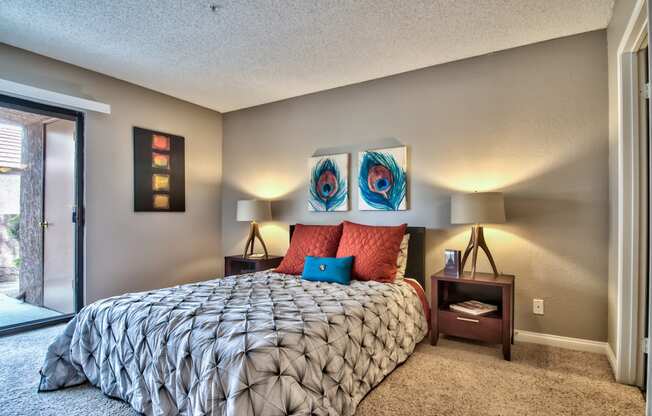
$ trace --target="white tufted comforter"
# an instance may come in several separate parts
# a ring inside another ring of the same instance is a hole
[[[404,282],[394,284],[353,281],[350,286],[306,281],[297,277],[267,271],[140,293],[127,294],[99,301],[85,307],[50,346],[41,373],[40,391],[52,390],[89,381],[108,395],[127,401],[136,411],[151,415],[309,415],[352,415],[365,394],[411,354],[416,345],[427,333],[427,322],[419,299],[414,289]]]

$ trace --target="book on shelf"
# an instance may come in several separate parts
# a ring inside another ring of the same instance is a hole
[[[453,311],[476,316],[485,315],[495,311],[497,311],[498,307],[494,305],[484,303],[479,301],[473,300],[466,301],[452,304],[448,307]]]

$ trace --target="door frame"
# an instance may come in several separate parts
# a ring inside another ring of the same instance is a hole
[[[647,35],[645,37],[637,52],[639,96],[639,162],[640,166],[639,189],[639,227],[641,231],[639,243],[638,294],[637,350],[636,355],[636,384],[645,394],[647,389],[647,360],[648,356],[646,352],[643,339],[648,337],[648,290],[649,286],[648,282],[650,257],[650,225],[649,221],[650,205],[650,160],[649,98],[646,94],[646,83],[650,82],[649,71],[649,47]]]
[[[73,296],[75,313],[46,318],[18,324],[6,326],[0,329],[0,336],[12,334],[43,327],[66,322],[73,318],[84,306],[84,240],[85,234],[84,230],[85,218],[84,191],[84,119],[85,114],[82,112],[0,94],[0,107],[8,108],[72,121],[76,123],[75,130],[75,202],[76,210],[75,217],[74,245],[75,249],[74,276],[75,287]]]
[[[652,332],[652,294],[651,290],[652,286],[652,273],[650,273],[650,265],[648,262],[648,273],[646,277],[647,283],[647,326],[648,350],[645,362],[646,366],[645,388],[646,410],[646,415],[650,416],[652,413],[652,401],[650,395],[652,391],[652,359],[650,359],[649,342],[649,337]],[[650,204],[652,196],[652,184],[649,183],[652,178],[652,145],[649,139],[652,135],[652,105],[648,100],[648,173],[649,177],[648,186],[648,216],[651,208]],[[648,45],[648,81],[652,86],[652,66],[650,62],[651,57],[650,52],[650,43],[652,40],[650,36],[650,29],[649,25],[652,20],[652,11],[648,2],[646,15],[648,23],[647,27]],[[652,259],[652,246],[649,242],[652,231],[652,225],[649,220],[647,225],[648,243],[648,259]]]
[[[641,241],[646,235],[640,232],[641,193],[640,188],[641,168],[639,157],[640,147],[638,70],[637,51],[648,30],[648,19],[647,0],[638,0],[617,49],[618,127],[618,135],[616,168],[617,182],[617,202],[615,246],[615,264],[610,264],[610,269],[615,273],[617,282],[615,336],[615,352],[608,343],[608,357],[613,368],[616,381],[627,384],[636,384],[637,354],[639,347],[639,274]]]

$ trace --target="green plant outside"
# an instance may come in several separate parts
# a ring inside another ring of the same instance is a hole
[[[20,222],[20,214],[17,214],[10,217],[7,223],[7,228],[9,236],[16,240],[19,240]]]
[[[7,231],[9,236],[14,239],[18,241],[19,240],[20,224],[20,213],[15,215],[11,216],[7,222]],[[20,269],[22,262],[22,258],[18,257],[13,260],[13,264],[15,268]]]

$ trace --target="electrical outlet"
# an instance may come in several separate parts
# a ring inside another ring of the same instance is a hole
[[[542,299],[533,299],[533,313],[537,315],[544,315],[544,300]]]

